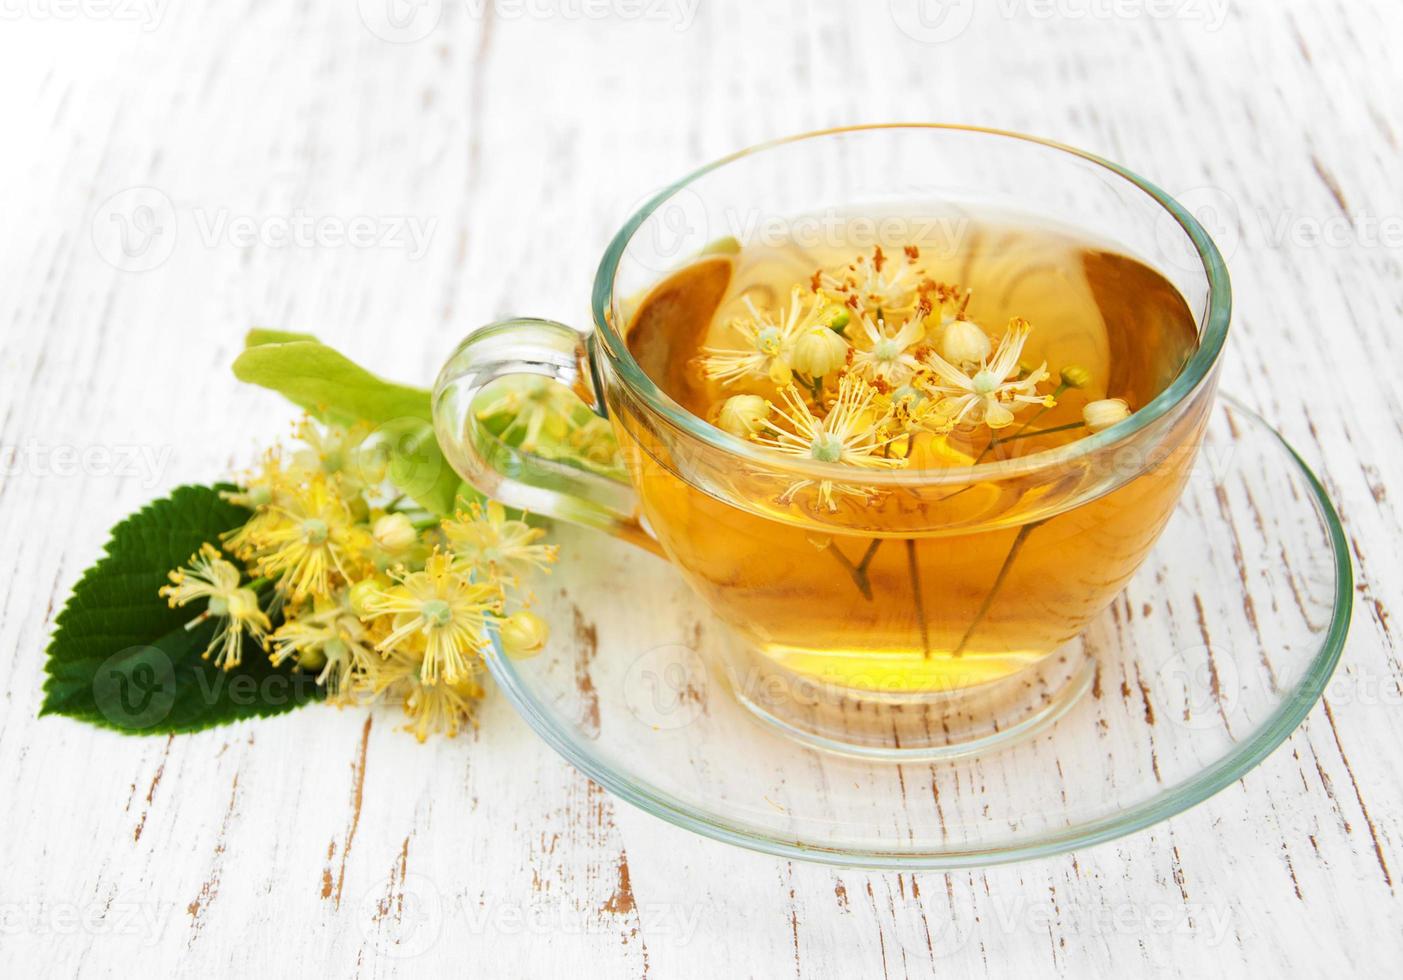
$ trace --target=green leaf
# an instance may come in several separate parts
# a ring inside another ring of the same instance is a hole
[[[379,425],[409,418],[431,423],[430,393],[426,390],[397,384],[380,378],[359,366],[335,350],[314,340],[293,340],[288,342],[262,343],[246,348],[234,362],[233,371],[238,379],[274,390],[305,409],[321,414],[329,412]],[[274,332],[256,332],[260,336],[273,336]]]
[[[247,348],[234,363],[234,373],[242,380],[270,388],[324,419],[349,424],[363,420],[376,428],[369,438],[383,440],[390,450],[389,480],[426,510],[437,515],[453,514],[462,495],[461,481],[442,454],[432,430],[430,396],[427,391],[386,381],[368,372],[310,335],[255,328],[246,337]]]
[[[461,480],[444,456],[437,442],[432,426],[421,421],[404,419],[381,426],[376,433],[384,438],[390,450],[389,481],[429,512],[441,516],[453,514]]]
[[[277,330],[278,329],[254,327],[249,330],[245,338],[245,347],[251,347],[266,344],[278,344],[299,341],[305,341],[318,342],[318,338],[311,334]]]
[[[219,669],[201,657],[216,627],[212,620],[191,631],[185,626],[199,611],[195,606],[172,610],[158,592],[171,570],[185,564],[203,542],[218,543],[220,534],[244,524],[251,513],[220,498],[221,487],[185,486],[144,508],[114,527],[105,555],[84,573],[56,621],[56,629],[48,649],[43,714],[59,714],[123,731],[148,734],[195,731],[249,717],[278,714],[322,696],[311,675],[273,667],[256,644],[246,644],[242,665],[230,672]]]

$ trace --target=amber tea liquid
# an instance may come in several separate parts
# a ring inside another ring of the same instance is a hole
[[[1039,660],[1076,635],[1119,593],[1153,544],[1175,505],[1193,454],[1178,453],[1100,495],[1048,515],[1046,509],[1073,477],[998,479],[844,501],[832,515],[784,502],[759,480],[743,508],[705,491],[673,461],[644,418],[615,405],[614,422],[640,494],[642,511],[668,554],[719,616],[741,631],[762,655],[786,671],[844,687],[899,693],[950,691],[1005,677]],[[626,339],[638,363],[669,396],[700,417],[714,422],[718,404],[739,391],[777,399],[776,386],[761,378],[723,386],[697,369],[699,350],[735,342],[732,323],[746,309],[743,299],[773,306],[820,269],[843,270],[879,246],[890,262],[905,261],[909,245],[919,253],[920,273],[970,289],[966,317],[995,330],[1012,317],[1025,317],[1033,327],[1022,359],[1046,363],[1053,379],[1070,364],[1087,370],[1087,387],[1062,391],[1052,409],[1024,409],[1006,436],[1037,414],[1028,431],[1061,430],[989,447],[989,429],[919,434],[908,447],[911,473],[1027,456],[1083,438],[1082,408],[1089,400],[1120,398],[1140,409],[1173,381],[1196,346],[1195,320],[1181,295],[1164,277],[1140,261],[1069,231],[1013,216],[991,214],[943,221],[939,238],[836,236],[822,245],[795,239],[754,244],[699,259],[666,277],[627,311]],[[1187,429],[1167,442],[1190,444],[1202,414],[1175,422]],[[912,219],[904,226],[929,229],[932,222]]]

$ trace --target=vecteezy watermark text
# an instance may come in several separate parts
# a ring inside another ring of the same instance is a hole
[[[110,196],[97,210],[91,222],[91,237],[97,252],[111,265],[123,271],[142,272],[158,267],[171,256],[181,241],[209,249],[224,247],[240,249],[343,249],[399,251],[411,261],[421,260],[429,248],[439,221],[435,216],[330,212],[301,207],[252,213],[225,207],[196,206],[178,210],[171,197],[155,187],[131,187]]]
[[[977,5],[1005,20],[1025,19],[1032,21],[1172,21],[1201,24],[1209,32],[1220,30],[1226,20],[1230,0],[996,0],[991,4],[976,4],[976,0],[889,0],[890,16],[901,32],[922,43],[935,44],[952,41],[962,36],[973,22]]]
[[[373,35],[391,43],[406,44],[423,40],[439,27],[446,9],[459,11],[470,20],[482,21],[490,17],[506,22],[521,20],[575,22],[617,21],[627,23],[652,23],[670,25],[673,31],[680,33],[691,28],[701,0],[358,0],[357,5],[362,22]]]
[[[424,874],[410,873],[395,886],[371,888],[361,899],[359,920],[368,943],[390,959],[409,959],[421,956],[436,946],[446,931],[481,941],[499,937],[535,936],[544,938],[612,934],[620,928],[611,915],[567,904],[548,902],[524,904],[486,900],[480,901],[445,894],[434,880]],[[703,908],[696,903],[639,902],[629,908],[631,917],[636,917],[639,931],[647,936],[650,944],[684,947],[693,941]]]
[[[0,21],[52,21],[56,22],[87,21],[138,24],[143,31],[149,32],[159,28],[166,9],[166,0],[0,0]]]
[[[32,440],[20,444],[0,444],[0,479],[26,476],[42,479],[63,479],[81,476],[139,480],[142,489],[152,489],[161,482],[174,451],[172,446],[144,444],[96,444],[81,446],[70,444],[48,444]]]
[[[0,938],[27,935],[61,937],[83,935],[139,938],[149,947],[159,940],[176,908],[174,904],[162,905],[154,902],[123,900],[81,903],[68,901],[53,902],[35,898],[10,901],[0,900]]]

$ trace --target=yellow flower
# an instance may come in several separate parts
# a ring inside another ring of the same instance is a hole
[[[941,346],[941,354],[946,361],[959,367],[982,364],[989,356],[992,350],[991,341],[983,329],[971,321],[963,319],[956,319],[945,325],[943,332]]]
[[[561,386],[536,378],[500,381],[492,385],[490,400],[475,412],[477,419],[485,422],[504,416],[509,417],[508,423],[498,434],[498,438],[513,445],[517,434],[521,434],[520,446],[526,451],[535,451],[542,441],[557,442],[569,437],[570,421],[576,409],[581,407],[578,398]]]
[[[875,318],[864,315],[860,318],[861,329],[870,346],[854,351],[851,364],[853,372],[868,380],[880,380],[894,386],[899,386],[907,382],[922,366],[913,351],[925,341],[924,314],[922,307],[900,327],[892,328],[884,314]]]
[[[219,624],[211,643],[202,656],[208,660],[213,653],[215,666],[228,670],[240,665],[245,632],[262,645],[271,626],[269,619],[260,607],[258,597],[252,588],[241,585],[242,575],[237,566],[223,558],[213,545],[206,543],[191,558],[188,567],[169,572],[170,584],[159,590],[172,607],[180,607],[201,599],[207,600],[207,611],[199,618],[215,617]]]
[[[1079,389],[1084,388],[1091,380],[1091,374],[1084,366],[1074,364],[1063,367],[1060,372],[1060,381],[1062,386],[1066,388]]]
[[[373,431],[368,423],[361,422],[350,426],[328,425],[320,427],[309,418],[303,418],[296,428],[296,436],[307,447],[293,453],[292,466],[306,476],[324,475],[342,496],[349,499],[382,483],[386,477],[389,463],[387,446],[367,442]]]
[[[501,594],[497,584],[475,583],[456,567],[452,555],[437,551],[427,560],[424,570],[415,572],[400,571],[394,575],[398,583],[389,589],[370,593],[363,601],[371,616],[392,616],[392,629],[375,647],[384,654],[412,637],[423,636],[425,643],[422,677],[425,683],[434,684],[441,678],[452,684],[473,675],[484,642],[483,633],[487,615],[500,610]]]
[[[948,432],[952,427],[948,419],[939,413],[937,400],[914,384],[908,384],[876,396],[873,401],[873,408],[887,418],[886,432],[899,442],[900,437],[912,435],[918,431]]]
[[[414,650],[396,648],[368,671],[365,683],[369,690],[390,700],[400,702],[410,721],[403,728],[414,733],[417,740],[423,744],[431,734],[457,735],[464,723],[471,720],[475,701],[482,696],[483,690],[474,674],[455,682],[426,680],[423,673],[426,660]]]
[[[718,426],[725,431],[741,438],[747,438],[758,430],[770,412],[770,404],[763,398],[756,395],[737,395],[729,398],[724,402],[720,410],[717,421]]]
[[[296,612],[272,634],[271,662],[276,668],[290,657],[304,669],[323,668],[315,680],[325,686],[329,696],[336,700],[350,695],[352,676],[377,658],[373,649],[375,641],[370,630],[350,609],[343,594],[338,600],[318,599],[310,611]]]
[[[816,417],[794,386],[788,386],[780,392],[789,411],[774,405],[773,412],[787,425],[787,429],[768,419],[762,423],[768,434],[757,437],[756,442],[782,453],[816,461],[872,468],[893,468],[905,465],[905,460],[884,455],[883,450],[892,440],[880,435],[887,419],[871,409],[876,390],[858,377],[846,374],[840,383],[838,398],[823,418]],[[834,494],[870,496],[869,489],[827,480],[802,480],[790,485],[779,499],[787,504],[800,490],[817,485],[819,501],[830,511],[837,510]]]
[[[822,271],[815,278],[815,286],[855,299],[860,309],[866,313],[902,316],[915,311],[919,298],[919,288],[924,275],[917,266],[919,252],[914,248],[905,249],[904,259],[890,259],[878,245],[870,256],[863,255],[844,268],[834,271]]]
[[[482,686],[475,680],[469,679],[456,683],[412,684],[404,699],[404,711],[412,722],[403,727],[412,732],[421,744],[432,734],[442,734],[451,738],[457,735],[463,723],[472,720],[474,702],[483,696]]]
[[[245,475],[238,490],[221,492],[220,497],[239,506],[255,511],[266,507],[273,503],[279,494],[285,492],[287,482],[284,477],[281,456],[277,450],[268,450],[261,459],[258,467]]]
[[[418,532],[409,518],[403,513],[391,513],[378,517],[372,527],[372,536],[376,544],[389,555],[398,555],[410,549],[419,539]]]
[[[733,327],[746,343],[742,350],[707,347],[702,348],[700,362],[705,377],[728,385],[750,376],[767,378],[776,385],[786,385],[792,379],[794,346],[801,335],[819,323],[822,307],[815,296],[806,296],[798,285],[792,289],[788,313],[780,317],[773,317],[760,311],[748,295],[742,299],[751,316],[733,320]]]
[[[519,583],[522,577],[533,570],[548,571],[548,566],[556,560],[558,553],[556,546],[536,544],[547,533],[542,529],[532,527],[524,521],[508,519],[503,504],[490,500],[485,506],[474,504],[470,513],[459,513],[455,519],[443,522],[442,528],[454,552],[464,561],[490,569],[492,573]]]
[[[570,452],[580,461],[586,463],[603,472],[623,478],[625,473],[619,454],[617,441],[609,422],[586,409],[587,418],[581,423],[572,422],[573,427],[567,437],[566,444]]]
[[[230,539],[231,545],[236,541],[256,562],[260,574],[278,579],[278,588],[296,601],[311,596],[328,596],[333,586],[333,574],[349,581],[353,576],[352,570],[359,567],[371,542],[367,531],[354,523],[346,503],[333,493],[325,478],[317,476],[308,485],[295,491],[285,504],[272,506],[265,516],[267,520]]]
[[[850,345],[839,333],[827,326],[819,325],[808,329],[796,340],[791,361],[793,369],[812,378],[823,377],[846,364]]]
[[[1086,404],[1083,409],[1083,418],[1089,430],[1093,432],[1099,432],[1129,418],[1131,414],[1128,404],[1124,399],[1111,398],[1092,401]]]
[[[968,373],[952,364],[933,351],[928,352],[926,358],[932,377],[923,379],[934,393],[944,395],[936,410],[953,425],[983,423],[996,430],[1013,423],[1015,409],[1032,403],[1050,407],[1052,396],[1036,394],[1036,386],[1048,377],[1045,363],[1020,378],[1019,360],[1031,329],[1025,320],[1014,319],[991,357]]]
[[[549,628],[542,618],[530,610],[520,610],[498,622],[499,637],[503,650],[510,656],[516,658],[526,658],[541,653],[549,636]]]

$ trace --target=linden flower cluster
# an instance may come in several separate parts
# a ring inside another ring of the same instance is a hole
[[[716,424],[727,431],[785,455],[870,469],[904,468],[918,434],[973,436],[979,427],[987,427],[990,447],[1024,410],[1039,409],[1024,422],[1023,430],[1069,388],[1085,388],[1091,378],[1080,366],[1064,367],[1055,387],[1045,362],[1031,368],[1021,359],[1033,327],[1023,318],[1013,318],[997,338],[966,315],[972,291],[932,279],[920,269],[919,249],[908,245],[900,257],[887,256],[880,247],[841,268],[816,270],[806,286],[796,284],[779,310],[764,309],[745,296],[746,313],[731,322],[739,347],[703,347],[695,364],[702,376],[727,388],[752,388],[723,400],[714,412]],[[822,506],[834,512],[839,495],[869,499],[875,490],[855,483],[805,480],[790,485],[778,498],[784,504],[811,488]],[[1088,403],[1082,426],[1097,432],[1129,416],[1129,407],[1119,398]],[[778,391],[778,402],[764,394]]]
[[[403,705],[410,728],[422,742],[431,733],[457,734],[481,692],[482,653],[494,629],[509,655],[524,656],[540,651],[548,635],[543,621],[526,607],[525,577],[549,569],[557,549],[540,542],[546,532],[509,516],[500,503],[475,504],[444,520],[415,506],[387,482],[388,454],[366,426],[319,426],[306,419],[296,430],[302,446],[289,455],[273,450],[227,499],[254,512],[245,525],[202,547],[160,592],[175,607],[203,601],[207,606],[190,627],[213,619],[217,625],[205,657],[224,670],[236,669],[253,646],[276,667],[290,661],[296,669],[313,672],[332,703],[364,703],[381,698]]]

